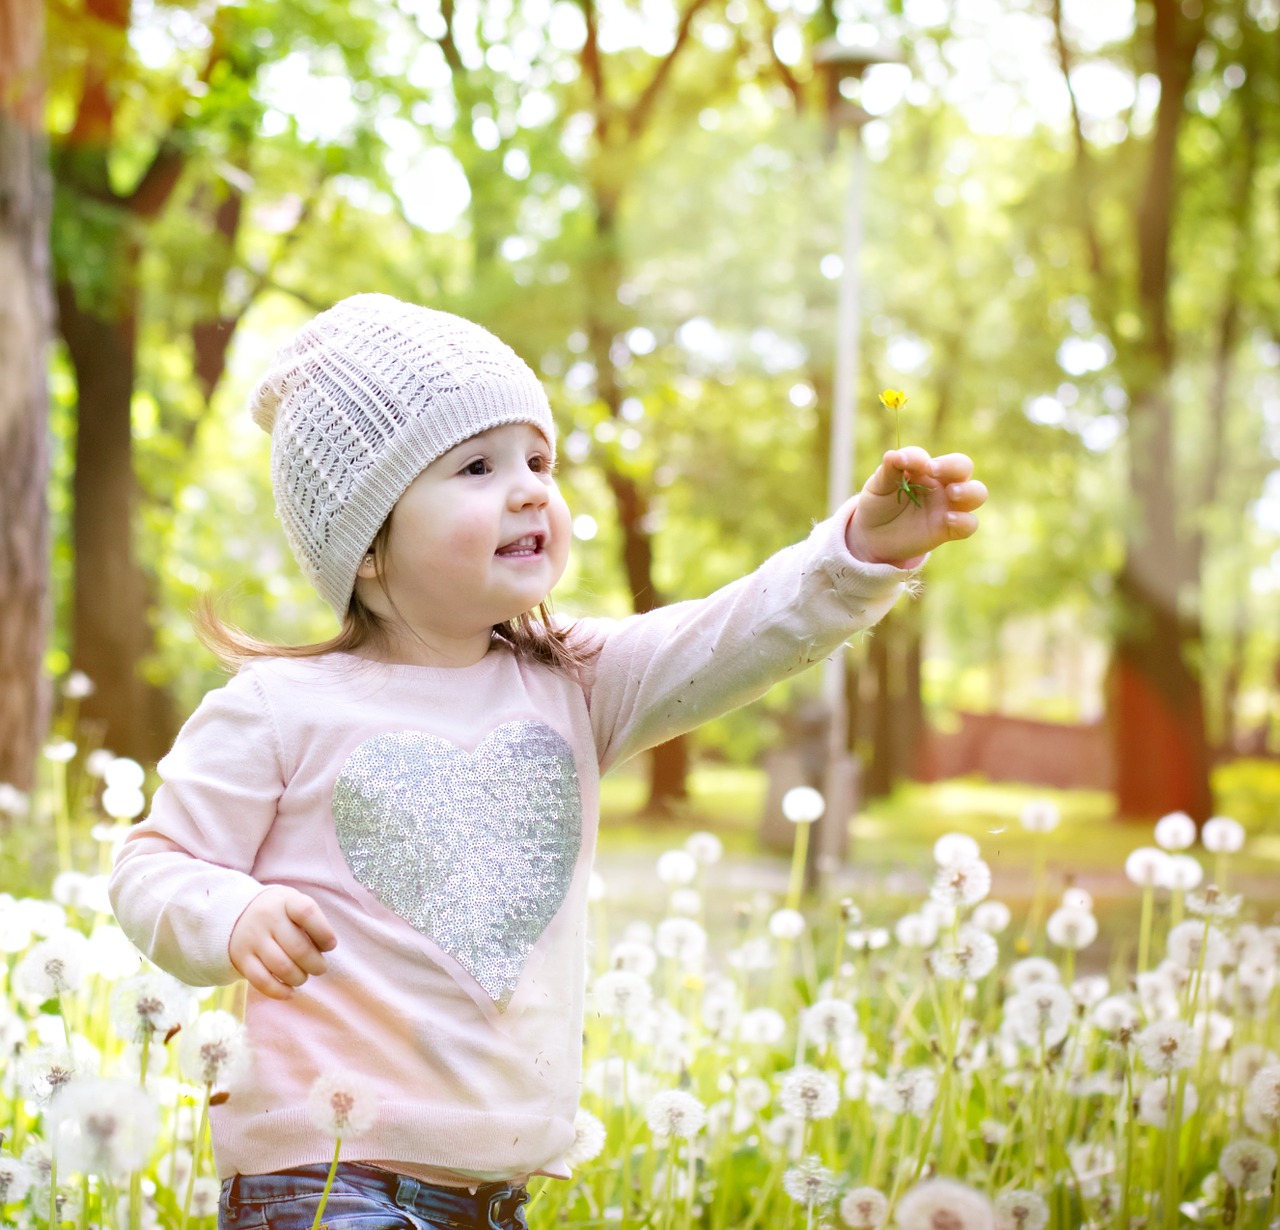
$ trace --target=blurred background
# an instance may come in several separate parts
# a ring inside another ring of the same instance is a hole
[[[902,441],[970,453],[991,492],[979,536],[930,560],[922,592],[840,657],[617,774],[604,800],[606,831],[624,846],[679,827],[712,828],[742,857],[792,843],[778,800],[789,785],[826,788],[835,824],[813,850],[839,862],[861,841],[884,851],[954,825],[999,835],[1030,797],[1053,797],[1075,821],[1072,856],[1113,859],[1125,825],[1175,811],[1240,818],[1272,888],[1280,865],[1280,704],[1280,0],[84,0],[0,0],[0,779],[14,815],[48,766],[40,751],[53,736],[153,765],[202,694],[225,678],[191,632],[190,605],[210,591],[255,635],[294,642],[330,636],[334,620],[299,575],[272,513],[267,439],[247,418],[244,396],[278,345],[301,321],[351,292],[377,290],[480,320],[514,346],[545,379],[560,429],[561,481],[574,516],[574,560],[554,599],[558,613],[621,615],[709,592],[805,534],[849,481],[857,488],[899,428],[876,394],[903,388]],[[2,876],[38,875],[44,847],[12,845]]]

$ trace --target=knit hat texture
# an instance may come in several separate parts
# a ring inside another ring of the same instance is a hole
[[[288,543],[304,573],[340,618],[345,615],[361,559],[402,493],[430,462],[477,433],[509,423],[529,423],[541,431],[555,455],[555,427],[545,391],[532,369],[507,345],[483,327],[449,313],[409,304],[383,294],[363,294],[344,299],[309,322],[278,352],[271,367],[250,397],[252,419],[272,436],[271,471],[277,511]]]

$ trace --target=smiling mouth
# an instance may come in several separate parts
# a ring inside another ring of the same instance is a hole
[[[540,533],[524,536],[498,549],[496,555],[505,558],[532,558],[542,554],[546,536]]]

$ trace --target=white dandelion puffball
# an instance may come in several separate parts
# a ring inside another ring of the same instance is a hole
[[[1032,956],[1019,959],[1009,969],[1009,981],[1014,991],[1022,991],[1036,984],[1048,982],[1058,983],[1062,980],[1058,966],[1048,958]]]
[[[172,1030],[183,1027],[195,1017],[198,1005],[193,990],[164,972],[147,972],[118,983],[112,995],[111,1006],[112,1023],[119,1037],[126,1041],[140,1041],[147,1035],[158,1035],[163,1041]]]
[[[1167,1127],[1169,1123],[1173,1092],[1170,1079],[1154,1079],[1145,1085],[1139,1096],[1137,1119],[1146,1125],[1161,1128]],[[1194,1086],[1188,1083],[1183,1092],[1182,1116],[1184,1120],[1194,1114],[1198,1104],[1198,1099]]]
[[[1218,1168],[1226,1182],[1245,1194],[1269,1192],[1271,1185],[1271,1177],[1276,1167],[1277,1157],[1276,1151],[1262,1142],[1246,1139],[1237,1139],[1227,1144],[1220,1155]]]
[[[833,1174],[815,1158],[805,1158],[798,1166],[788,1169],[783,1176],[783,1189],[794,1201],[807,1208],[821,1207],[833,1200],[838,1190]]]
[[[857,1032],[857,1016],[854,1007],[843,1000],[823,999],[816,1002],[802,1012],[801,1029],[805,1039],[825,1048],[853,1035]]]
[[[19,1062],[18,1069],[22,1089],[38,1104],[45,1104],[54,1098],[88,1067],[76,1053],[62,1045],[41,1045],[23,1055]]]
[[[143,787],[145,779],[145,771],[139,763],[127,757],[114,757],[104,768],[102,775],[106,787],[110,789],[138,790]]]
[[[938,935],[938,924],[923,913],[908,913],[898,920],[894,927],[894,935],[900,945],[913,948],[929,948],[936,942]]]
[[[1200,864],[1194,857],[1184,854],[1170,854],[1160,873],[1159,886],[1174,891],[1187,892],[1199,886],[1203,879],[1203,869]]]
[[[1125,874],[1132,883],[1143,888],[1154,888],[1162,883],[1165,868],[1170,856],[1157,847],[1138,847],[1127,856],[1125,864]]]
[[[941,835],[936,841],[933,848],[935,863],[941,868],[957,863],[963,863],[979,861],[981,853],[979,844],[971,835],[957,832],[953,832]]]
[[[1023,808],[1019,818],[1022,826],[1027,832],[1046,833],[1055,829],[1060,821],[1060,813],[1057,805],[1048,800],[1041,799],[1028,802]]]
[[[66,763],[73,758],[77,750],[75,743],[59,738],[50,741],[41,749],[45,758],[54,763]]]
[[[9,1203],[18,1204],[24,1199],[32,1181],[31,1169],[20,1159],[7,1154],[0,1154],[0,1209]]]
[[[610,964],[613,969],[628,971],[646,978],[653,973],[657,965],[657,954],[651,944],[633,940],[621,940],[613,946],[610,952]]]
[[[1084,1008],[1091,1008],[1110,994],[1110,984],[1106,975],[1093,974],[1083,976],[1074,980],[1069,988],[1073,998],[1077,1005]]]
[[[117,1175],[141,1168],[147,1159],[159,1127],[158,1110],[151,1096],[131,1081],[96,1079],[72,1081],[49,1106],[49,1134],[60,1171]]]
[[[651,989],[647,980],[639,974],[623,969],[608,970],[597,977],[593,986],[593,997],[597,1013],[607,1019],[634,1017],[648,1008],[652,997]]]
[[[102,811],[115,820],[125,820],[134,818],[144,812],[146,805],[146,798],[141,790],[109,786],[103,792],[101,800]]]
[[[951,1179],[935,1178],[919,1183],[909,1190],[899,1203],[896,1214],[896,1221],[901,1230],[995,1230],[994,1211],[991,1202],[975,1189]]]
[[[676,887],[672,891],[669,898],[669,913],[673,916],[696,917],[701,914],[703,901],[701,893],[696,889],[688,887]]]
[[[723,855],[723,844],[720,838],[712,833],[704,831],[696,831],[685,840],[684,848],[701,866],[708,866],[719,862]]]
[[[179,1046],[179,1062],[184,1075],[195,1084],[223,1085],[231,1083],[245,1067],[249,1058],[244,1028],[232,1014],[221,1010],[212,1010],[199,1015],[190,1027],[183,1030]]]
[[[213,1217],[217,1215],[221,1188],[221,1182],[212,1176],[200,1176],[195,1179],[192,1188],[192,1196],[190,1214],[193,1218]],[[124,1225],[127,1219],[127,1196],[121,1196],[124,1206],[124,1217],[119,1224]],[[159,1223],[153,1222],[157,1227]]]
[[[945,864],[938,868],[930,894],[933,899],[944,905],[963,907],[976,905],[989,894],[991,886],[991,874],[989,866],[979,858]]]
[[[702,1102],[685,1091],[673,1090],[656,1093],[648,1101],[645,1112],[648,1125],[656,1140],[663,1142],[671,1138],[689,1138],[700,1132],[707,1122],[707,1112]]]
[[[605,899],[607,892],[607,886],[604,879],[598,872],[593,870],[589,876],[587,896],[588,901],[594,903]]]
[[[1016,1037],[1027,1046],[1055,1046],[1066,1037],[1075,1012],[1075,1003],[1070,993],[1059,984],[1046,982],[1037,984],[1015,994],[1006,1001],[1004,1009],[1007,1020]]]
[[[1012,916],[1009,907],[1003,902],[989,899],[977,904],[970,917],[970,922],[975,926],[994,935],[1002,933],[1010,924]]]
[[[692,919],[684,918],[666,918],[659,923],[655,935],[654,945],[659,954],[677,961],[686,966],[697,967],[700,963],[707,949],[707,935],[702,926]]]
[[[114,981],[136,975],[142,967],[142,958],[139,952],[113,921],[97,925],[90,935],[88,954],[90,967],[99,978],[108,981]],[[110,907],[108,902],[104,912],[109,912]],[[96,885],[89,891],[96,892]],[[105,891],[105,881],[102,886]]]
[[[983,978],[995,968],[999,954],[998,943],[989,933],[971,925],[965,925],[959,929],[954,942],[948,939],[942,943],[933,955],[933,967],[938,976],[951,980],[975,980]]]
[[[813,823],[824,814],[826,806],[824,797],[818,790],[807,786],[798,786],[787,790],[782,797],[781,806],[784,817],[793,824],[802,824]]]
[[[1063,905],[1053,912],[1046,922],[1046,934],[1050,942],[1058,947],[1077,951],[1089,946],[1097,938],[1098,924],[1091,911]]]
[[[740,1040],[746,1044],[773,1045],[781,1041],[786,1032],[786,1021],[775,1009],[765,1007],[747,1010],[739,1021],[738,1031]]]
[[[1271,1136],[1280,1130],[1280,1064],[1271,1064],[1258,1070],[1250,1080],[1245,1097],[1245,1120],[1251,1129],[1264,1136]]]
[[[1124,995],[1110,995],[1098,1002],[1093,1008],[1092,1017],[1095,1026],[1101,1031],[1110,1035],[1130,1035],[1136,1031],[1142,1019],[1141,1013],[1137,1005]]]
[[[1246,832],[1243,826],[1233,818],[1225,816],[1215,816],[1207,820],[1202,828],[1200,836],[1204,848],[1213,853],[1235,853],[1242,849],[1246,838]]]
[[[1093,899],[1091,894],[1086,890],[1078,886],[1073,885],[1064,890],[1061,904],[1065,907],[1093,911]]]
[[[79,989],[88,970],[89,943],[86,937],[78,931],[63,927],[36,944],[29,950],[14,969],[13,984],[20,998],[33,1006]]]
[[[798,910],[783,908],[775,911],[769,918],[768,927],[771,934],[778,939],[793,941],[799,938],[804,932],[806,928],[806,922],[804,916]]]
[[[656,869],[659,880],[670,886],[681,886],[691,884],[697,875],[698,863],[694,856],[685,850],[668,850],[658,857]]]
[[[1140,1057],[1145,1066],[1156,1075],[1163,1076],[1191,1067],[1199,1057],[1200,1043],[1193,1029],[1182,1020],[1152,1022],[1137,1035],[1136,1041]]]
[[[606,1130],[604,1124],[595,1114],[583,1107],[579,1107],[574,1117],[574,1140],[564,1154],[563,1160],[571,1169],[579,1167],[596,1158],[602,1152],[606,1139]]]
[[[883,1225],[888,1212],[888,1201],[886,1196],[876,1188],[864,1186],[852,1189],[841,1199],[839,1206],[840,1216],[852,1230],[879,1230]]]
[[[27,816],[29,809],[29,798],[26,794],[7,782],[0,782],[0,811],[14,818],[21,818]]]
[[[1185,812],[1175,811],[1164,816],[1155,824],[1154,837],[1158,847],[1171,852],[1185,850],[1194,844],[1197,836],[1197,829],[1194,821]]]
[[[922,1118],[930,1111],[936,1098],[938,1083],[935,1074],[928,1068],[916,1067],[889,1077],[876,1090],[873,1101],[896,1115],[909,1114]]]
[[[353,1137],[368,1131],[376,1118],[378,1106],[377,1098],[367,1077],[349,1070],[335,1069],[323,1073],[314,1081],[309,1091],[307,1105],[308,1115],[312,1124],[317,1130],[335,1138]]]
[[[1203,970],[1208,971],[1217,970],[1231,958],[1231,947],[1226,937],[1219,928],[1197,921],[1186,921],[1172,928],[1169,933],[1167,950],[1169,958],[1183,970],[1194,971],[1203,961]]]
[[[839,1088],[835,1081],[809,1065],[802,1065],[785,1072],[782,1076],[779,1098],[780,1103],[786,1113],[800,1119],[809,1120],[827,1119],[834,1114],[839,1102]]]
[[[1046,1199],[1035,1191],[1020,1189],[1001,1193],[994,1202],[995,1223],[997,1230],[1042,1230],[1048,1223],[1049,1211]]]

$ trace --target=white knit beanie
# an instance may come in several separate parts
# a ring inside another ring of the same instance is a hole
[[[512,349],[483,327],[451,314],[406,303],[384,294],[363,294],[344,299],[309,322],[281,350],[250,398],[251,417],[272,436],[271,467],[276,506],[287,540],[304,573],[340,618],[345,615],[361,559],[402,493],[431,461],[475,434],[508,423],[530,423],[544,433],[554,457],[555,429],[546,394],[534,372]]]

